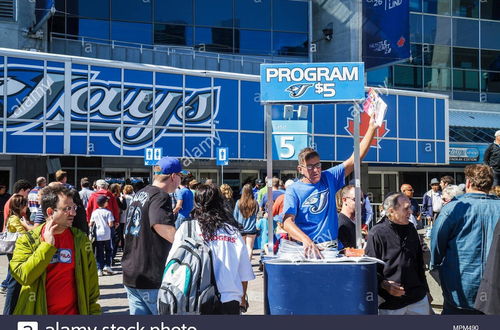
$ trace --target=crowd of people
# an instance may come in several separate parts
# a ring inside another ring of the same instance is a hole
[[[0,186],[3,230],[20,233],[13,254],[8,254],[9,266],[7,277],[1,284],[1,291],[7,294],[3,314],[100,314],[99,295],[99,276],[114,275],[113,265],[121,248],[123,252],[121,263],[130,312],[134,315],[179,313],[179,295],[185,295],[184,312],[200,312],[195,305],[198,300],[208,302],[211,314],[239,314],[245,312],[249,305],[246,293],[248,282],[255,278],[251,264],[256,237],[263,253],[277,252],[283,240],[291,240],[302,245],[304,255],[311,259],[323,259],[326,249],[343,250],[362,247],[356,239],[355,215],[357,202],[362,204],[364,254],[385,261],[377,266],[379,315],[428,315],[432,313],[430,292],[424,269],[437,270],[443,291],[443,314],[500,314],[500,289],[496,280],[500,270],[497,251],[500,247],[500,202],[495,169],[489,164],[476,164],[465,167],[465,183],[456,186],[453,177],[433,178],[420,206],[415,200],[413,186],[404,182],[399,191],[387,194],[381,206],[380,217],[374,217],[368,196],[364,194],[356,202],[355,185],[345,183],[354,168],[354,155],[339,165],[323,170],[319,152],[305,147],[298,156],[300,179],[283,182],[277,178],[269,178],[268,186],[261,180],[243,185],[238,200],[228,184],[218,186],[211,182],[197,183],[176,158],[164,157],[155,166],[152,184],[136,190],[130,185],[110,184],[102,179],[92,183],[86,178],[81,179],[81,191],[67,183],[67,175],[63,170],[56,172],[56,181],[47,184],[45,177],[37,178],[35,188],[26,179],[14,183],[12,196],[6,196],[5,187]],[[179,260],[203,247],[210,251],[210,269],[189,269]],[[367,154],[377,126],[372,120],[360,144],[361,159]],[[191,289],[190,279],[197,274],[208,276],[211,286],[203,293]],[[430,246],[430,265],[425,265],[423,246],[426,238]],[[269,229],[266,217],[271,211],[275,224]],[[267,242],[268,231],[272,231],[276,241]],[[183,276],[177,276],[177,269],[182,269]],[[418,229],[428,229],[420,236]]]

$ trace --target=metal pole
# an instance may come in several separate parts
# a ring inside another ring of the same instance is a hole
[[[222,164],[221,166],[221,185],[224,184],[223,179],[224,174],[223,171],[224,166]]]
[[[361,110],[357,102],[354,102],[354,167],[355,189],[355,221],[356,243],[357,248],[362,248],[361,222],[361,199],[360,176],[360,110]]]
[[[272,142],[272,108],[270,104],[265,104],[266,132],[266,147],[267,169],[267,179],[266,181],[268,201],[267,205],[268,207],[268,248],[270,255],[273,255],[273,245],[274,241],[272,209],[273,205],[272,192]]]

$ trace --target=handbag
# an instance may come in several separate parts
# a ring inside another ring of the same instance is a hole
[[[0,233],[0,255],[7,254],[13,254],[14,249],[17,238],[22,234],[15,232],[14,233],[6,231],[7,232],[4,232]]]

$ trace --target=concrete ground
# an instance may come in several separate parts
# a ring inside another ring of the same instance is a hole
[[[101,294],[99,302],[101,304],[103,313],[124,314],[128,314],[128,303],[125,290],[122,284],[122,274],[120,264],[112,268],[118,273],[112,276],[104,276],[99,278]],[[254,255],[252,265],[257,279],[249,282],[248,291],[249,304],[248,315],[264,315],[264,287],[263,274],[258,268],[259,251],[254,251]],[[437,276],[426,271],[427,280],[434,300],[432,304],[434,310],[438,315],[441,311],[443,301],[441,289],[439,285]],[[7,260],[6,256],[0,256],[0,279],[3,280],[5,278],[7,269]],[[5,295],[0,293],[0,312],[3,310]],[[425,256],[426,264],[428,264],[429,256],[427,247],[424,254]],[[424,240],[426,248],[429,240]],[[423,230],[418,232],[423,235]]]

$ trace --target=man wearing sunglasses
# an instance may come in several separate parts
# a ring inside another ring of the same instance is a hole
[[[99,290],[96,261],[92,249],[92,245],[84,232],[72,227],[77,208],[73,200],[73,192],[61,185],[45,187],[42,191],[41,208],[46,220],[45,224],[37,227],[18,238],[10,265],[12,276],[22,285],[13,314],[18,315],[66,315],[70,314],[91,315],[101,314],[101,306],[97,303],[99,296]]]
[[[298,172],[302,175],[302,179],[291,186],[285,193],[284,214],[283,222],[285,231],[294,239],[302,243],[306,257],[311,258],[323,258],[319,249],[323,247],[332,248],[337,248],[338,221],[335,196],[336,192],[344,186],[346,177],[354,171],[354,154],[341,164],[326,170],[322,171],[320,156],[318,152],[311,148],[305,148],[298,154]],[[368,152],[377,127],[375,121],[371,118],[369,126],[360,144],[360,159],[362,160]],[[320,243],[320,247],[315,244]]]

